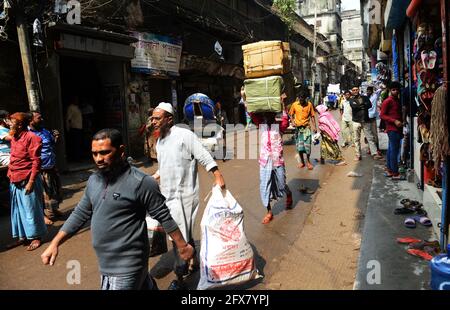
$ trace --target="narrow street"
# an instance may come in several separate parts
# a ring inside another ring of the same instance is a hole
[[[294,145],[285,145],[287,181],[294,194],[295,208],[286,212],[283,199],[274,206],[274,220],[267,225],[260,224],[266,210],[261,206],[259,194],[259,167],[256,160],[243,160],[217,161],[225,178],[228,188],[244,209],[244,220],[246,234],[254,249],[257,267],[264,278],[247,284],[242,289],[352,289],[355,278],[360,242],[360,234],[372,176],[373,160],[366,157],[360,162],[354,163],[353,148],[343,150],[349,165],[340,167],[329,164],[321,165],[316,163],[313,171],[296,168],[296,163]],[[60,247],[60,251],[56,264],[52,267],[41,265],[40,254],[44,251],[46,244],[36,251],[28,252],[22,247],[6,250],[5,246],[11,242],[9,216],[3,212],[0,221],[0,289],[99,289],[99,276],[96,257],[91,245],[89,228],[83,230]],[[89,173],[85,171],[62,176],[66,198],[62,206],[62,211],[70,212],[80,198]],[[173,277],[170,271],[172,264],[172,251],[149,260],[151,271],[161,289],[166,289]],[[194,234],[196,243],[200,245],[200,220],[206,203],[204,199],[210,190],[213,178],[200,168],[200,195],[201,205]],[[79,261],[81,269],[81,284],[68,284],[66,278],[73,260]],[[46,241],[53,237],[64,222],[58,221],[50,229]],[[196,273],[187,280],[191,290],[195,288],[200,274]],[[353,178],[345,176],[350,170],[362,173],[363,177]],[[299,190],[301,183],[315,194],[303,194]],[[156,166],[150,167],[144,165],[140,168],[149,173],[156,171]],[[313,146],[312,158],[318,158],[319,146]],[[284,140],[289,141],[292,135],[285,135]]]

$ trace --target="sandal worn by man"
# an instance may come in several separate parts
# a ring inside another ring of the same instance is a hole
[[[307,163],[307,166],[308,170],[313,170],[314,168],[314,167],[311,163]]]
[[[271,220],[272,222],[273,216],[273,214],[271,213],[267,213],[265,217],[263,219],[262,224],[268,224]]]
[[[27,251],[32,251],[40,247],[41,245],[41,240],[39,239],[36,239],[32,240],[30,244],[27,248]]]

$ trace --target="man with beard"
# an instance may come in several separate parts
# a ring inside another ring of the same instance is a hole
[[[125,158],[125,149],[121,133],[115,129],[103,129],[94,135],[92,143],[92,156],[99,171],[90,176],[83,196],[75,209],[51,243],[41,256],[43,263],[53,265],[58,254],[58,247],[64,240],[78,231],[87,221],[91,219],[92,243],[98,258],[101,277],[101,289],[106,290],[120,290],[157,289],[155,282],[148,273],[149,244],[145,219],[147,213],[162,224],[165,231],[171,236],[183,260],[189,260],[193,255],[193,247],[185,241],[177,225],[172,218],[158,187],[152,177],[129,165]]]
[[[11,218],[12,233],[13,237],[19,239],[16,245],[29,242],[28,251],[36,250],[41,244],[41,239],[47,232],[44,220],[43,205],[43,195],[42,182],[40,174],[41,162],[40,158],[42,145],[41,138],[37,136],[28,130],[28,125],[30,121],[29,114],[17,112],[11,115],[10,118],[12,139],[11,143],[10,162],[8,168],[8,176],[10,180]]]
[[[36,111],[31,111],[32,119],[29,126],[31,131],[42,139],[41,164],[41,174],[43,179],[44,197],[45,216],[46,224],[50,225],[54,223],[51,221],[63,215],[58,211],[59,205],[62,201],[62,193],[60,177],[56,167],[56,160],[55,145],[59,136],[59,131],[53,130],[51,134],[47,129],[43,128],[43,119],[40,112]]]
[[[152,120],[154,128],[160,132],[159,138],[156,145],[159,169],[154,175],[155,179],[159,179],[162,194],[166,197],[168,206],[172,216],[177,223],[185,239],[194,247],[193,233],[193,229],[199,205],[199,194],[197,168],[198,161],[206,170],[212,172],[215,178],[215,184],[225,189],[225,182],[222,175],[219,170],[216,163],[195,134],[188,129],[174,126],[173,121],[173,109],[171,104],[162,102],[153,110]],[[175,261],[174,270],[177,280],[172,281],[169,287],[170,290],[174,290],[183,289],[183,276],[197,268],[198,263],[191,261],[190,267],[182,260],[176,248],[174,246]]]

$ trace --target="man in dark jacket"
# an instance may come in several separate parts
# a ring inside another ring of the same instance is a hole
[[[186,261],[192,258],[194,251],[193,247],[185,241],[176,223],[172,218],[165,202],[165,197],[160,193],[158,185],[152,177],[129,165],[125,158],[125,149],[120,132],[114,129],[103,129],[94,135],[92,143],[92,155],[99,171],[90,176],[83,196],[74,211],[48,247],[41,256],[43,263],[53,265],[58,253],[58,247],[67,238],[79,230],[87,221],[91,220],[92,243],[98,258],[101,276],[101,287],[105,290],[121,290],[154,289],[155,283],[148,273],[149,241],[147,235],[147,227],[145,219],[147,213],[162,224],[165,231],[169,234],[178,250],[180,257]]]
[[[371,154],[376,154],[372,157],[375,159],[382,159],[383,157],[377,154],[377,149],[374,137],[371,130],[369,120],[369,116],[368,112],[372,105],[368,97],[360,95],[360,91],[359,86],[354,86],[351,91],[352,95],[349,100],[350,105],[352,109],[352,114],[353,130],[355,149],[355,161],[359,161],[362,159],[361,152],[361,131],[364,131],[365,136],[368,141],[369,147]]]
[[[401,86],[400,82],[392,82],[390,86],[390,96],[382,102],[380,118],[385,121],[387,134],[388,134],[389,142],[387,154],[386,158],[387,162],[387,169],[386,176],[390,177],[394,180],[399,180],[402,178],[399,173],[398,164],[398,158],[400,150],[400,142],[402,138],[403,131],[402,110],[399,97]]]

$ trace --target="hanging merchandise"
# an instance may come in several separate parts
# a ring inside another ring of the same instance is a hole
[[[432,155],[434,162],[435,169],[438,169],[442,160],[446,158],[450,153],[450,148],[448,140],[447,106],[446,90],[444,86],[440,86],[436,91],[432,103],[431,119],[430,134],[430,140]]]
[[[395,31],[394,31],[392,39],[392,47],[393,65],[393,71],[394,81],[399,81],[399,68],[398,63],[399,59],[397,49],[397,40],[396,36]]]
[[[41,22],[40,23],[39,19],[35,19],[34,23],[33,24],[33,45],[35,46],[42,47],[44,46],[42,37],[43,37]]]

